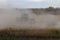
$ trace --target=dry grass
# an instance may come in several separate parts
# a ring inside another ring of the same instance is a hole
[[[0,30],[0,33],[8,33],[18,35],[24,35],[37,36],[49,36],[53,35],[51,36],[60,35],[60,30],[58,29],[37,29],[39,30],[31,29],[32,30],[27,29],[23,29],[17,30],[18,29],[15,30],[11,29],[7,30],[9,29],[3,29],[5,30]]]

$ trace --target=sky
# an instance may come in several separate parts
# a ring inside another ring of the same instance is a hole
[[[60,7],[60,0],[0,0],[0,7],[11,7],[15,8],[13,7],[20,8],[43,8],[51,6],[58,7]]]

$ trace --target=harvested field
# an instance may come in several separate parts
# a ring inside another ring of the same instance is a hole
[[[47,29],[41,30],[43,29],[37,30],[29,30],[27,29],[23,30],[19,29],[21,30],[15,30],[9,29],[11,30],[4,29],[6,30],[1,30],[0,33],[0,40],[60,40],[60,30],[56,29]]]

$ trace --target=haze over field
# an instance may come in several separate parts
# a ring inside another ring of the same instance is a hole
[[[60,9],[58,8],[55,9],[55,8],[50,9],[52,8],[39,9],[22,9],[13,8],[9,9],[0,9],[0,29],[8,28],[12,27],[10,28],[15,28],[20,29],[21,28],[26,29],[26,28],[30,29],[34,29],[47,28],[60,28]],[[49,9],[49,10],[48,11],[48,9]]]

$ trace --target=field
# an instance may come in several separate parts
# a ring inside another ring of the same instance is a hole
[[[15,30],[11,29],[7,30],[9,29],[3,29],[5,30],[0,30],[0,40],[60,40],[60,30],[58,29],[43,29],[37,30],[33,29],[29,30],[30,29],[25,29]]]

